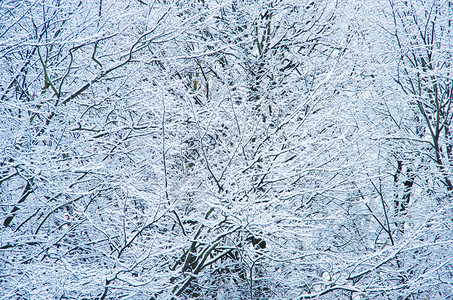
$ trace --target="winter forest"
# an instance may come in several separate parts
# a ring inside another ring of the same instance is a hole
[[[0,0],[0,299],[248,299],[453,299],[453,0],[14,0]]]

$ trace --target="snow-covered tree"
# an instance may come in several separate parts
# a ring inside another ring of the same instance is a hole
[[[1,193],[0,268],[0,297],[16,299],[230,299],[390,299],[447,298],[452,295],[451,207],[451,46],[451,1],[293,1],[279,0],[245,1],[56,0],[12,1],[0,2],[0,98],[0,189]]]

